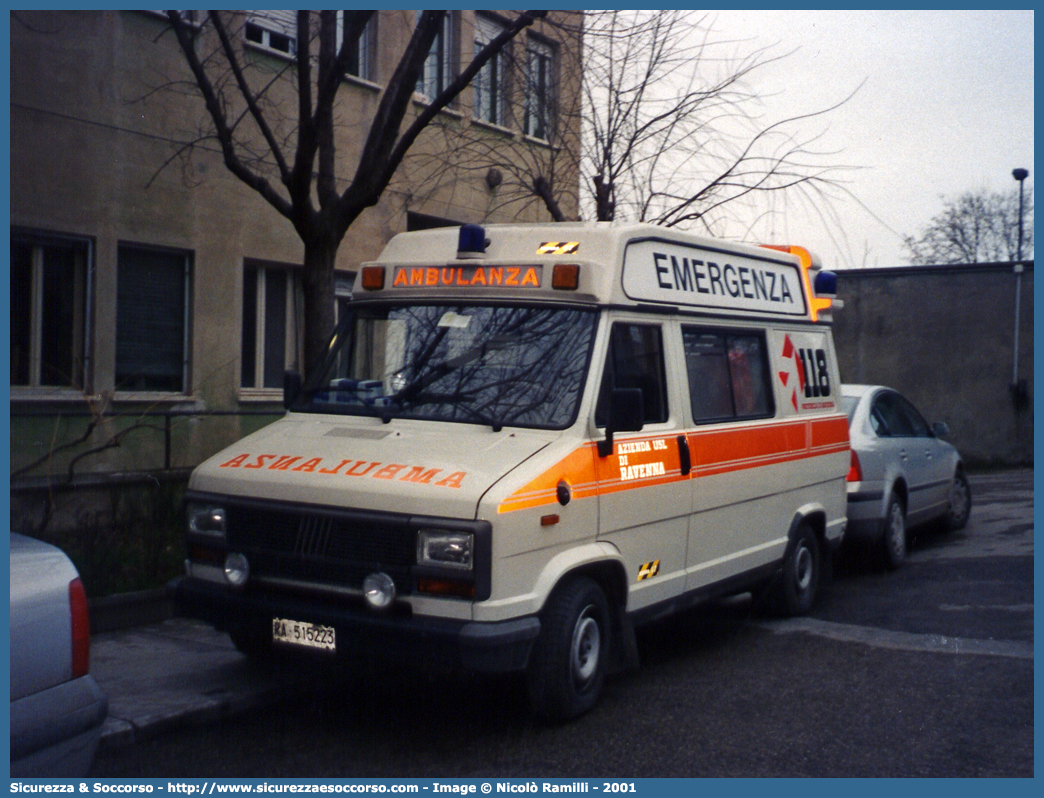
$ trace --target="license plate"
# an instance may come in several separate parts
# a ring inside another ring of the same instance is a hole
[[[336,651],[336,637],[334,628],[321,625],[287,619],[274,618],[272,626],[273,641],[277,643],[331,651]]]

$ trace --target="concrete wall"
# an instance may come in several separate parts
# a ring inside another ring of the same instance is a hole
[[[853,270],[839,272],[839,294],[845,306],[835,314],[834,332],[843,382],[887,385],[905,394],[920,408],[930,422],[943,421],[950,427],[950,438],[969,463],[979,465],[1033,464],[1033,300],[1034,274],[1032,261],[1028,261],[1021,277],[1018,347],[1018,380],[1026,380],[1027,402],[1017,409],[1011,391],[1014,374],[1016,276],[1011,263],[974,265]]]

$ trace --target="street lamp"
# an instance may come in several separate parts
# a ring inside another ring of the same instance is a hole
[[[1016,410],[1022,409],[1028,403],[1027,388],[1025,381],[1020,381],[1018,375],[1021,282],[1024,269],[1022,260],[1023,222],[1023,192],[1024,182],[1029,174],[1028,170],[1021,168],[1015,168],[1012,173],[1013,177],[1019,184],[1019,212],[1018,223],[1017,256],[1014,271],[1016,276],[1013,377],[1010,387],[1014,404]]]
[[[1018,247],[1016,251],[1015,260],[1022,260],[1022,183],[1029,175],[1029,171],[1025,169],[1012,169],[1011,176],[1019,181],[1019,240]]]

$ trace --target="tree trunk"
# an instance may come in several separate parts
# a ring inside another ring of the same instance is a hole
[[[322,365],[335,324],[334,265],[338,244],[326,236],[306,243],[303,274],[304,314],[304,369],[306,375],[310,375]]]

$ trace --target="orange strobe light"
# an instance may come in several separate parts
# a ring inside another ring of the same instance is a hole
[[[365,290],[383,290],[385,282],[385,269],[381,266],[366,266],[362,268],[362,285]]]
[[[802,269],[802,277],[810,305],[810,316],[812,321],[818,321],[820,312],[831,309],[834,300],[829,297],[821,297],[814,294],[810,271],[819,268],[819,264],[809,251],[805,247],[789,245],[762,245],[762,247],[795,255],[799,258]]]

